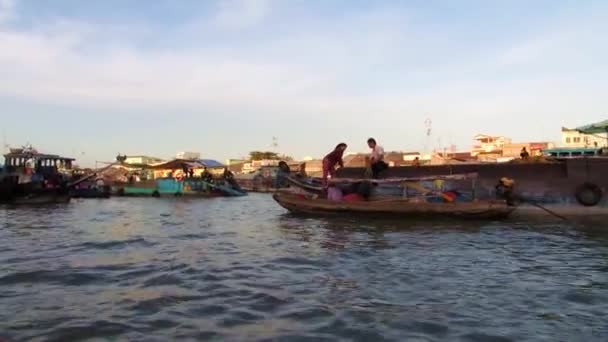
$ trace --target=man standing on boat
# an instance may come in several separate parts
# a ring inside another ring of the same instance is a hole
[[[323,186],[327,188],[327,182],[328,176],[335,177],[335,168],[337,164],[340,168],[344,166],[343,161],[343,155],[348,145],[344,143],[341,143],[336,146],[334,150],[328,154],[323,158]]]
[[[378,145],[374,138],[369,138],[367,142],[370,149],[372,149],[370,160],[372,174],[374,179],[378,178],[379,173],[388,168],[388,164],[384,161],[384,150],[382,146]]]

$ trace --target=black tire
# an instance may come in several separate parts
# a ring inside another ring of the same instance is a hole
[[[125,195],[124,188],[120,188],[119,190],[118,188],[117,195],[122,197],[123,196]]]
[[[160,193],[158,191],[154,191],[152,194],[152,198],[153,197],[157,198],[160,197]]]
[[[182,193],[180,192],[176,192],[174,196],[177,197],[182,197]]]
[[[600,187],[594,184],[590,183],[584,183],[577,188],[575,194],[577,200],[581,205],[586,206],[594,206],[598,204],[602,199],[603,195],[602,191]]]

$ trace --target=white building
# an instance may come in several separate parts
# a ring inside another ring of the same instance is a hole
[[[569,129],[562,126],[562,134],[561,143],[562,147],[577,148],[599,148],[608,146],[608,132],[600,132],[592,134],[588,134],[582,133],[576,129]]]
[[[403,160],[406,161],[411,162],[415,160],[416,159],[421,160],[423,156],[418,152],[407,152],[403,153]],[[430,160],[430,155],[429,158]]]
[[[176,159],[193,160],[200,159],[200,153],[196,152],[178,152],[176,155]]]
[[[149,156],[139,155],[136,155],[132,156],[126,156],[126,158],[124,162],[128,164],[150,165],[151,165],[163,162],[163,159]]]
[[[500,153],[505,145],[511,143],[511,139],[503,136],[492,136],[483,134],[479,134],[474,137],[475,142],[471,151],[471,155],[475,156],[481,153]]]

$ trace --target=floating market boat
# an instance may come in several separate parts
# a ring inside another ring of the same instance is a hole
[[[51,154],[40,153],[30,146],[17,149],[13,148],[5,156],[5,163],[0,176],[0,203],[6,203],[18,205],[27,204],[41,204],[64,203],[69,202],[70,196],[68,179],[74,159]]]
[[[27,194],[18,196],[14,196],[10,198],[5,201],[0,201],[2,203],[13,205],[37,205],[54,204],[58,204],[69,203],[71,199],[71,195],[68,193],[63,193],[59,192],[53,193],[52,192],[36,193],[32,192]]]
[[[492,201],[500,197],[497,186],[503,177],[514,181],[512,202],[518,208],[510,215],[511,219],[520,220],[555,219],[576,223],[590,221],[603,223],[608,216],[608,179],[605,175],[608,171],[608,158],[603,156],[578,157],[542,160],[537,161],[512,163],[491,163],[419,166],[415,167],[391,167],[377,180],[370,180],[374,185],[371,192],[398,195],[403,189],[399,184],[399,179],[420,180],[430,180],[455,175],[476,174],[475,180],[470,192],[477,201]],[[363,182],[362,177],[365,173],[365,168],[344,168],[337,171],[337,178],[332,181],[340,186],[340,182],[348,185],[350,181]],[[298,187],[298,182],[289,182],[303,192],[323,195],[323,188],[303,183]]]
[[[245,191],[236,188],[227,183],[221,184],[208,182],[200,178],[187,178],[180,180],[173,178],[162,178],[151,181],[128,184],[117,190],[119,195],[125,196],[142,197],[168,197],[166,196],[180,197],[184,196],[189,197],[235,197],[248,195]]]
[[[73,198],[109,198],[111,195],[111,186],[96,186],[84,187],[80,186],[82,187],[77,187],[71,190],[71,194]]]
[[[147,168],[154,171],[154,179],[139,181],[132,176],[127,184],[115,186],[113,191],[120,196],[155,197],[234,197],[247,195],[247,192],[241,189],[232,176],[232,174],[226,171],[223,165],[211,160],[194,160],[174,159],[174,160],[160,164],[148,166]],[[209,167],[216,174],[215,179],[211,172],[207,172]],[[220,179],[217,174],[223,170],[225,170]],[[210,161],[215,163],[211,166],[208,166]]]
[[[327,190],[306,181],[290,179],[290,184],[300,189],[300,194],[286,191],[274,194],[273,198],[282,206],[293,213],[314,214],[373,214],[382,216],[391,215],[398,215],[404,217],[449,217],[483,219],[501,219],[507,217],[515,208],[504,199],[482,200],[477,199],[475,195],[475,182],[478,174],[451,175],[414,178],[395,178],[378,180],[360,179],[332,179]]]
[[[396,215],[406,218],[412,218],[427,217],[431,218],[450,217],[469,219],[505,219],[516,207],[507,205],[506,201],[477,201],[453,203],[436,203],[422,202],[418,200],[405,198],[370,200],[349,202],[343,201],[337,201],[311,196],[286,192],[274,193],[273,198],[283,207],[293,213],[302,214],[360,214],[386,216],[391,215]]]

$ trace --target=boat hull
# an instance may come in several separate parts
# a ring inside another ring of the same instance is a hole
[[[35,195],[17,196],[10,199],[2,202],[3,203],[13,205],[34,205],[57,204],[70,203],[71,196],[67,194],[37,194]]]
[[[283,207],[293,213],[314,215],[325,214],[352,214],[374,216],[398,216],[406,218],[444,218],[449,217],[467,219],[477,219],[490,220],[506,218],[516,209],[501,201],[487,201],[456,203],[435,203],[413,202],[406,199],[395,199],[362,201],[354,202],[332,201],[325,199],[314,199],[299,195],[285,192],[273,194],[274,199]]]
[[[233,197],[246,196],[248,193],[237,187],[231,186],[227,184],[214,184],[206,182],[200,179],[187,179],[183,181],[178,181],[172,178],[162,178],[152,181],[130,184],[120,187],[115,187],[114,191],[118,196],[141,197],[193,197],[197,198],[216,197]]]
[[[109,189],[105,190],[91,189],[76,189],[71,192],[72,198],[108,198],[112,195]]]

